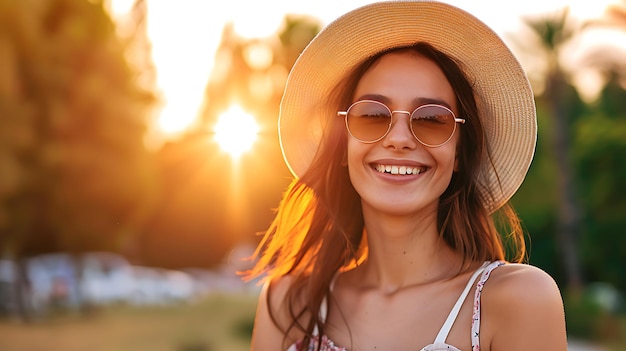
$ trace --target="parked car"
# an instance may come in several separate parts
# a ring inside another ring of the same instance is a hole
[[[72,255],[65,253],[58,253],[39,255],[25,259],[24,274],[27,289],[23,289],[20,295],[27,304],[28,312],[34,316],[43,315],[51,309],[77,309],[86,305],[93,306],[104,306],[121,303],[143,306],[148,305],[162,305],[193,301],[201,293],[197,282],[191,274],[178,270],[133,265],[121,255],[109,252],[89,252],[78,255]],[[15,264],[11,261],[0,260],[0,313],[5,310],[17,307],[17,303],[13,303],[11,294],[18,290],[13,288],[17,284]]]
[[[81,271],[80,278],[81,294],[84,302],[94,305],[103,305],[132,302],[134,278],[132,266],[124,257],[118,254],[107,252],[92,252],[81,255],[80,261]]]
[[[190,302],[196,297],[196,294],[194,280],[191,275],[182,271],[168,269],[170,270],[162,270],[162,273],[164,280],[165,287],[164,288],[166,301],[171,303]]]
[[[194,293],[196,298],[200,298],[204,297],[217,290],[217,287],[215,283],[217,278],[217,273],[211,270],[203,268],[186,268],[182,270],[186,273],[193,279],[194,289]]]
[[[133,290],[131,296],[131,303],[138,306],[147,305],[163,305],[167,303],[167,294],[166,290],[165,279],[160,270],[152,267],[140,266],[133,266]]]
[[[17,270],[17,265],[13,260],[5,259],[0,259],[0,315],[11,315],[16,313],[17,309],[17,293],[18,289]]]
[[[71,255],[63,253],[52,253],[30,257],[26,261],[26,272],[29,283],[31,294],[31,299],[35,313],[43,313],[52,308],[75,309],[79,307],[81,303],[80,296],[80,290],[78,280],[78,273],[75,260]]]

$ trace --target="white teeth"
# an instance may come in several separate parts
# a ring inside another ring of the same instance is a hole
[[[413,174],[417,175],[425,171],[425,167],[414,167],[404,166],[388,165],[384,165],[378,164],[375,168],[378,172],[383,173],[387,173],[395,175],[409,175]]]

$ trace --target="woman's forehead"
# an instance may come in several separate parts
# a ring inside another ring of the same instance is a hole
[[[402,108],[417,107],[427,102],[440,104],[456,110],[456,96],[453,89],[442,70],[435,62],[413,51],[404,50],[385,54],[376,60],[365,72],[358,81],[353,96],[354,101],[359,100],[364,96],[377,97],[370,99],[379,101],[389,105],[400,104]]]

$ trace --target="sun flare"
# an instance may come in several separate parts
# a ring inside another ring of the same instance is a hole
[[[215,140],[224,151],[230,154],[233,158],[237,158],[251,149],[257,138],[260,129],[254,117],[245,111],[240,106],[234,105],[219,116],[217,123],[214,128],[215,135],[214,136]]]

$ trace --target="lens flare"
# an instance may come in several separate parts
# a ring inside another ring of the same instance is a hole
[[[216,141],[222,149],[234,158],[238,158],[244,153],[251,149],[257,138],[260,128],[254,117],[245,111],[239,106],[233,105],[228,110],[221,114],[214,128],[215,133],[214,137]]]

